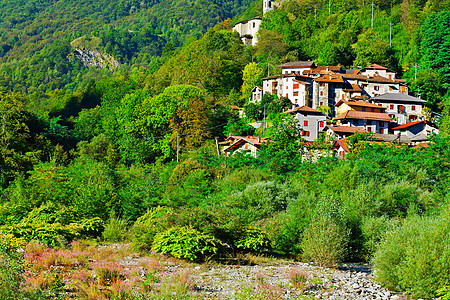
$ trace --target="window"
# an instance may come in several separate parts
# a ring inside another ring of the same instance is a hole
[[[319,106],[323,106],[323,102],[321,102],[320,101]]]
[[[363,107],[362,110],[364,113],[366,111],[365,107]]]
[[[393,75],[389,74],[389,79],[392,80],[392,76]]]
[[[310,132],[308,131],[306,131],[306,136],[309,137],[310,136]]]
[[[294,96],[298,96],[298,92],[294,92],[293,95]]]
[[[320,91],[320,96],[323,96],[323,91]]]
[[[324,127],[324,122],[322,121],[319,122],[319,127]]]
[[[321,82],[319,84],[320,87],[324,87],[325,85],[325,83]]]
[[[295,89],[299,89],[299,84],[298,83],[294,83],[293,88]]]
[[[306,120],[304,120],[304,126],[308,126],[308,121]]]
[[[256,23],[253,23],[253,28],[255,28]]]
[[[371,127],[367,127],[367,131],[370,132],[372,131],[372,128]]]
[[[374,112],[374,108],[371,108],[371,112]]]
[[[390,106],[391,111],[392,110],[394,109],[394,105],[392,103]]]
[[[288,87],[290,86],[286,86],[286,89],[290,88]]]
[[[413,111],[417,110],[416,109],[415,105],[412,105],[411,110]]]
[[[379,91],[379,86],[374,86],[374,90],[377,91]]]

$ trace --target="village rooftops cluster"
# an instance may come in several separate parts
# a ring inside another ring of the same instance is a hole
[[[263,86],[254,86],[249,101],[255,103],[260,102],[264,94],[275,94],[279,97],[286,97],[292,102],[292,109],[285,112],[294,116],[298,121],[302,137],[307,142],[314,142],[322,133],[335,141],[335,148],[338,154],[346,153],[349,147],[340,147],[348,144],[345,139],[354,133],[373,133],[376,140],[381,143],[405,143],[413,146],[426,143],[430,135],[438,133],[438,128],[432,123],[426,120],[422,110],[426,101],[419,98],[408,95],[408,88],[405,80],[396,78],[396,72],[378,64],[373,64],[361,69],[344,70],[341,66],[318,66],[312,61],[298,61],[281,64],[277,66],[282,70],[281,74],[274,75],[263,78]],[[259,146],[250,143],[254,149],[255,157]],[[245,137],[249,143],[253,137]]]

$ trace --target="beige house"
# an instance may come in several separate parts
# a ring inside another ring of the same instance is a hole
[[[266,137],[252,136],[230,136],[224,141],[219,143],[222,147],[222,152],[227,156],[232,155],[237,152],[241,152],[245,154],[248,154],[256,158],[260,150],[262,144],[267,142],[270,139]]]

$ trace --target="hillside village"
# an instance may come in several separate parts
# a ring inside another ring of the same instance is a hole
[[[439,133],[438,129],[432,121],[432,112],[425,107],[426,101],[419,98],[408,95],[409,90],[405,80],[396,78],[396,72],[377,64],[372,64],[361,69],[346,70],[339,66],[318,66],[312,61],[297,61],[278,65],[283,73],[262,78],[263,86],[255,86],[248,100],[249,103],[259,103],[265,94],[288,98],[292,104],[292,109],[283,112],[293,115],[298,121],[298,125],[301,129],[302,140],[310,144],[316,141],[319,137],[324,136],[332,148],[336,150],[332,154],[342,157],[350,151],[347,138],[356,132],[371,134],[373,141],[390,144],[406,144],[412,146],[426,146],[430,135]],[[268,139],[255,137],[237,137],[233,136],[221,143],[225,155],[231,153],[231,149],[245,151],[249,151],[255,157],[261,146]]]
[[[312,61],[295,61],[285,63],[277,66],[282,73],[262,78],[262,86],[254,86],[247,103],[260,103],[265,94],[288,98],[292,104],[292,109],[283,112],[293,115],[298,121],[304,145],[309,145],[308,149],[314,148],[314,142],[320,137],[321,141],[325,139],[332,150],[326,154],[337,155],[342,158],[350,151],[347,138],[357,132],[371,135],[371,140],[389,145],[396,144],[406,144],[413,147],[420,145],[426,146],[430,135],[440,133],[433,121],[440,116],[425,107],[426,100],[411,96],[405,79],[396,78],[397,72],[375,63],[359,69],[344,69],[340,66],[318,66]],[[267,138],[231,136],[221,143],[223,154],[228,155],[234,151],[249,151],[255,158],[263,142],[267,142]],[[244,44],[254,46],[258,43],[258,33],[262,18],[258,17],[240,22],[234,25],[233,30],[238,32]],[[281,6],[282,1],[263,0],[263,15]],[[307,157],[311,156],[310,151],[305,151]],[[244,109],[240,109],[241,117]]]

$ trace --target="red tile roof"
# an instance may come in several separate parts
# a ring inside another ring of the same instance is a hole
[[[416,121],[408,123],[398,126],[394,128],[391,129],[394,130],[399,130],[406,129],[421,123],[426,123],[424,124],[428,123],[428,124],[430,123],[425,120],[420,120],[422,121]]]
[[[343,91],[350,92],[362,92],[362,89],[358,86],[360,85],[355,84],[351,84],[351,88],[343,89]]]
[[[341,103],[345,103],[352,107],[353,106],[360,107],[377,108],[383,110],[387,109],[386,108],[382,106],[364,101],[360,100],[350,100],[348,101],[344,100],[340,100],[336,105],[336,106],[340,106]]]
[[[344,119],[355,119],[366,120],[385,121],[389,122],[392,120],[391,119],[388,114],[384,113],[366,112],[350,110],[341,114],[336,117],[337,120]]]
[[[344,83],[343,76],[339,74],[331,74],[329,75],[322,75],[319,77],[314,79],[314,81],[321,82],[331,82],[340,83]]]
[[[361,71],[367,69],[384,70],[391,71],[389,72],[398,73],[396,72],[391,70],[383,66],[376,64],[372,64],[362,69],[361,70]]]
[[[283,113],[292,113],[303,112],[307,112],[314,113],[323,114],[323,113],[319,111],[314,109],[307,106],[300,106],[302,107],[297,107],[291,110],[289,110]]]
[[[352,134],[356,132],[363,133],[367,133],[369,132],[360,127],[348,126],[331,126],[330,129],[337,133],[350,133]]]
[[[243,142],[248,142],[256,146],[259,146],[264,143],[268,141],[269,139],[268,137],[248,136],[229,136],[225,141],[218,143],[221,145],[230,145],[230,147],[240,144]]]
[[[336,144],[342,147],[346,153],[349,153],[350,152],[349,143],[348,145],[348,140],[346,139],[340,139],[335,142],[335,147],[336,145]]]

